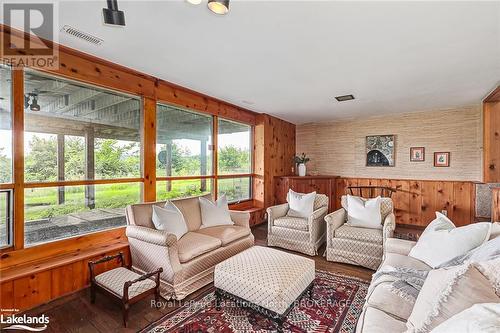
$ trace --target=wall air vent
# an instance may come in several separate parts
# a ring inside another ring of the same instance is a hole
[[[353,95],[351,94],[349,95],[344,95],[335,97],[335,99],[339,102],[341,102],[350,100],[354,100],[355,99]]]
[[[98,46],[102,45],[103,41],[102,39],[81,31],[68,25],[64,25],[61,31],[67,34],[80,39],[87,42]]]

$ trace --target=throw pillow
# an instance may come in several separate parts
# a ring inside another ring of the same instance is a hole
[[[486,333],[495,333],[500,332],[500,303],[483,303],[479,304],[476,304],[469,308],[453,316],[435,328],[432,332],[435,333],[455,333],[459,332],[464,333],[475,333],[479,332]]]
[[[449,267],[463,264],[466,261],[474,262],[478,262],[487,261],[496,258],[500,258],[500,236],[495,238],[491,239],[480,246],[466,253],[467,254],[460,255],[438,266],[438,268]]]
[[[490,231],[491,223],[483,222],[456,228],[452,221],[442,214],[436,211],[436,219],[427,226],[414,247],[410,251],[409,256],[422,261],[433,268],[436,268],[442,264],[454,258],[464,254],[481,245],[488,240]]]
[[[381,204],[381,196],[371,199],[366,199],[356,196],[347,195],[347,200],[348,214],[347,222],[349,226],[366,228],[377,229],[382,229]]]
[[[225,195],[221,195],[217,200],[214,204],[214,202],[203,197],[199,197],[199,200],[201,211],[202,224],[200,228],[201,229],[209,227],[225,225],[234,225],[234,223],[231,219],[227,200]]]
[[[153,205],[152,221],[155,226],[156,230],[163,230],[176,235],[178,240],[179,239],[188,232],[188,228],[182,213],[171,201],[167,201],[164,208]]]
[[[286,216],[295,217],[307,218],[311,216],[314,210],[314,203],[316,195],[316,192],[308,193],[306,194],[294,192],[294,191],[290,189],[287,195],[287,201],[289,205],[289,209]]]
[[[491,282],[480,272],[474,264],[464,264],[464,265],[447,268],[431,270],[418,296],[411,314],[407,322],[407,332],[428,332],[451,317],[477,303],[495,303],[500,302],[500,298],[496,294]]]

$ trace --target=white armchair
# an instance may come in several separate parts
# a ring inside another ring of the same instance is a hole
[[[275,246],[299,252],[313,256],[318,253],[318,248],[325,242],[325,227],[324,218],[328,211],[328,206],[329,200],[327,196],[322,194],[316,194],[313,214],[307,218],[291,217],[287,215],[289,208],[288,203],[283,204],[267,208],[268,220],[268,246]]]
[[[393,210],[393,201],[389,198],[382,198],[381,207],[381,212],[383,223],[383,229],[374,229],[355,227],[346,224],[347,218],[347,200],[346,196],[342,196],[341,202],[342,208],[326,216],[325,219],[327,227],[327,242],[326,257],[328,261],[347,263],[361,266],[376,270],[382,262],[383,256],[383,246],[387,239],[392,237],[396,225]]]

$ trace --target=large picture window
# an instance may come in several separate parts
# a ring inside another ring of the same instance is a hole
[[[0,65],[0,184],[6,188],[0,188],[0,248],[8,246],[12,244],[11,238],[12,222],[11,214],[12,196],[12,190],[8,188],[13,181],[12,146],[12,72],[10,68],[5,66]]]
[[[252,195],[251,190],[252,189],[251,182],[252,163],[251,146],[252,137],[251,126],[219,118],[218,123],[217,153],[218,159],[218,174],[222,176],[218,181],[218,194],[225,194],[230,202],[234,202],[251,199]]]
[[[24,99],[25,121],[24,143],[25,163],[25,244],[29,246],[40,243],[119,226],[125,225],[124,207],[129,204],[139,202],[141,198],[141,101],[137,98],[48,76],[30,70],[25,72],[25,90]],[[66,181],[82,181],[80,186],[65,186]],[[101,184],[99,182],[111,180],[113,184]]]
[[[202,176],[211,176],[213,163],[212,144],[213,119],[211,116],[197,113],[166,105],[161,104],[157,105],[157,143],[156,150],[157,180],[157,200],[163,200],[173,198],[191,196],[211,192],[211,179]]]

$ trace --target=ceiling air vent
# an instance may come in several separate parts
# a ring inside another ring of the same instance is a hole
[[[344,95],[335,97],[335,99],[339,102],[341,102],[355,99],[353,95],[351,94],[349,95]]]
[[[68,25],[64,25],[62,29],[62,32],[85,41],[92,44],[99,46],[102,45],[103,41],[102,39],[81,31]]]

